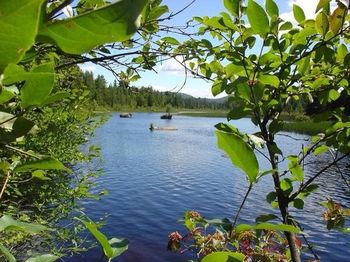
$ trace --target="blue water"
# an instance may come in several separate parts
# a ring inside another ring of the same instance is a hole
[[[185,232],[180,220],[185,210],[195,209],[208,218],[233,217],[246,191],[247,183],[244,175],[236,169],[217,147],[214,132],[214,125],[226,120],[222,118],[196,118],[176,115],[172,121],[158,119],[161,115],[152,113],[138,113],[129,119],[119,118],[119,114],[113,114],[107,123],[97,130],[96,135],[91,142],[100,145],[104,161],[101,165],[105,175],[97,179],[96,191],[103,189],[109,190],[109,194],[97,202],[86,201],[82,203],[89,217],[96,220],[108,214],[107,224],[101,230],[110,237],[124,237],[130,241],[129,248],[117,261],[130,262],[147,262],[182,261],[195,257],[190,253],[181,255],[168,252],[166,248],[169,233],[173,231]],[[322,219],[323,208],[317,203],[324,200],[324,195],[329,195],[345,204],[350,204],[350,199],[342,196],[346,189],[334,169],[330,170],[320,181],[321,190],[310,198],[303,210],[292,210],[292,214],[300,218],[311,242],[316,244],[315,250],[323,261],[349,261],[350,253],[350,236],[327,231]],[[258,215],[272,212],[265,199],[266,194],[274,189],[270,179],[267,175],[253,190],[243,210],[240,222],[253,223]],[[296,141],[282,135],[278,139],[285,154],[297,154],[302,144],[308,145],[304,140]],[[71,262],[82,261],[97,261],[102,253],[98,248],[85,254],[67,259]],[[306,168],[310,175],[331,159],[327,155],[322,158],[314,158]],[[247,132],[252,134],[256,129],[247,118],[231,123]],[[151,122],[158,126],[177,127],[178,131],[160,131],[150,132],[148,128]],[[261,169],[268,168],[261,157]],[[307,139],[307,136],[293,134],[300,139]],[[349,172],[343,163],[342,170]]]

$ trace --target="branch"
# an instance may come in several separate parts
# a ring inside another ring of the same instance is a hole
[[[345,154],[341,157],[329,164],[318,172],[315,175],[308,179],[306,183],[301,183],[300,187],[299,188],[290,198],[290,200],[292,200],[294,199],[308,186],[316,179],[321,175],[327,170],[334,165],[335,165],[339,162],[345,158],[350,155],[350,151],[349,153]]]
[[[65,1],[60,4],[60,5],[55,8],[47,15],[48,19],[52,19],[55,15],[57,13],[62,9],[67,6],[71,4],[71,2],[72,4],[74,0],[65,0]]]
[[[186,55],[186,54],[161,52],[153,51],[155,52],[144,52],[137,50],[138,51],[134,51],[117,54],[108,56],[98,57],[93,58],[85,57],[82,58],[74,61],[65,63],[57,66],[55,69],[57,70],[74,65],[80,64],[88,62],[94,62],[94,63],[98,62],[102,62],[108,60],[112,60],[119,57],[122,57],[134,55],[148,55],[152,54],[163,55],[167,55],[173,57],[180,55]]]

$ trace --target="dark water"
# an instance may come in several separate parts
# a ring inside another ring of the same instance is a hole
[[[176,116],[170,121],[159,119],[160,114],[137,113],[130,119],[122,119],[115,113],[104,126],[97,130],[97,136],[91,141],[101,146],[104,162],[101,166],[106,174],[97,180],[97,190],[108,189],[110,194],[98,202],[83,202],[87,214],[93,219],[98,219],[109,213],[107,224],[102,231],[110,237],[125,237],[130,241],[129,250],[116,261],[132,262],[136,261],[145,262],[183,261],[193,257],[193,254],[178,255],[166,251],[167,237],[168,233],[176,230],[183,232],[183,226],[178,220],[182,218],[184,211],[195,209],[208,218],[233,217],[246,191],[247,183],[243,174],[231,165],[230,160],[222,156],[222,152],[217,149],[213,125],[226,120],[222,118],[196,118],[181,116]],[[331,170],[318,181],[322,191],[314,195],[308,200],[304,210],[293,210],[293,215],[301,219],[311,242],[317,245],[315,249],[322,261],[350,261],[350,236],[327,231],[322,220],[323,208],[317,203],[324,200],[324,195],[329,195],[345,204],[350,204],[350,199],[342,197],[346,189],[335,170]],[[258,215],[272,212],[265,200],[266,194],[273,190],[270,178],[266,176],[254,189],[243,211],[240,222],[252,223]],[[296,141],[282,135],[278,139],[287,154],[297,154],[304,141]],[[310,174],[318,170],[331,159],[329,155],[313,159],[306,168]],[[68,259],[65,261],[97,261],[101,253],[96,249],[83,255]],[[161,126],[175,126],[179,131],[150,132],[148,128],[151,122]],[[254,128],[247,118],[232,123],[246,132],[254,132]],[[300,135],[293,135],[300,139],[308,137]],[[348,173],[344,163],[341,168]]]

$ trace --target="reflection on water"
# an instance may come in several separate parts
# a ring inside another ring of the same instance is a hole
[[[191,258],[192,254],[182,255],[166,252],[167,236],[170,231],[183,230],[180,220],[185,210],[195,209],[207,218],[220,217],[233,217],[246,191],[247,183],[243,174],[231,165],[229,159],[222,157],[222,153],[217,149],[214,134],[214,125],[225,120],[221,118],[194,118],[176,115],[172,121],[159,120],[159,114],[138,113],[130,119],[120,119],[118,114],[114,114],[106,124],[98,130],[94,142],[101,146],[104,162],[101,166],[106,174],[97,180],[97,190],[108,189],[110,193],[99,202],[85,202],[86,212],[92,219],[97,219],[109,213],[107,224],[102,230],[110,237],[121,236],[130,240],[129,250],[118,261],[143,261],[147,262],[182,261]],[[347,247],[350,237],[342,234],[327,231],[322,220],[323,207],[316,203],[324,200],[323,195],[329,195],[349,205],[350,200],[343,195],[345,188],[336,171],[331,169],[318,181],[322,192],[314,195],[307,202],[304,210],[293,210],[293,215],[301,219],[311,241],[317,243],[316,250],[323,261],[348,261],[350,251]],[[270,208],[265,199],[266,194],[274,189],[269,177],[264,177],[261,183],[257,185],[250,196],[242,214],[241,222],[253,223],[258,215],[270,212]],[[284,137],[277,137],[282,146],[282,150],[287,154],[297,154],[303,142]],[[312,159],[312,164],[305,166],[309,175],[331,160],[326,156]],[[67,259],[67,261],[97,261],[100,256],[99,250],[93,250],[85,255]],[[151,122],[159,126],[172,126],[178,128],[178,131],[168,132],[149,132],[148,127]],[[233,122],[233,124],[247,132],[255,132],[255,127],[246,119]],[[349,170],[344,166],[340,166],[347,175]],[[297,138],[307,138],[298,134]]]

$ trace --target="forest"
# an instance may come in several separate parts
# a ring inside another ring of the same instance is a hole
[[[195,98],[189,95],[171,92],[162,92],[155,90],[151,87],[137,87],[127,86],[123,81],[119,82],[115,81],[112,85],[108,83],[102,75],[99,75],[95,78],[92,72],[82,72],[81,78],[82,84],[84,84],[89,92],[89,98],[91,102],[96,104],[94,105],[105,107],[109,109],[118,111],[123,110],[138,110],[147,109],[151,110],[164,111],[168,104],[175,109],[181,108],[184,109],[207,109],[211,110],[228,109],[227,98],[217,99]]]
[[[103,162],[103,148],[93,142],[94,134],[108,122],[108,115],[95,113],[101,108],[107,111],[161,111],[168,105],[180,109],[224,109],[228,115],[202,137],[214,137],[220,151],[207,182],[214,177],[224,160],[229,161],[233,176],[243,175],[238,188],[244,191],[243,195],[227,193],[224,189],[238,187],[222,180],[216,185],[215,194],[223,193],[235,203],[234,211],[229,205],[225,205],[228,217],[208,218],[196,210],[184,210],[179,228],[172,228],[161,234],[168,235],[168,250],[179,255],[190,254],[191,261],[212,262],[275,261],[326,261],[317,252],[318,241],[329,258],[347,252],[350,213],[348,164],[350,152],[349,96],[350,92],[350,4],[348,0],[316,0],[312,18],[295,2],[291,2],[291,18],[283,17],[281,1],[222,0],[224,10],[212,16],[195,16],[181,26],[167,23],[198,2],[194,0],[173,11],[160,0],[123,0],[115,2],[100,0],[0,0],[0,260],[12,262],[66,261],[95,249],[102,261],[112,261],[125,258],[134,243],[109,233],[109,213],[97,219],[91,219],[82,202],[95,209],[108,192],[95,182],[106,174],[99,164]],[[210,83],[212,96],[224,95],[224,99],[213,100],[189,97],[180,93],[160,92],[149,86],[138,88],[134,84],[143,72],[154,72],[156,65],[168,61],[177,62],[184,70],[185,83],[190,77]],[[312,135],[300,137],[293,133],[285,133],[283,127],[291,123],[282,116],[295,112],[322,128]],[[82,71],[78,66],[90,62],[113,73],[117,80],[112,85],[102,76]],[[203,156],[196,160],[201,168],[212,154],[201,154],[204,148],[188,153],[187,159],[194,166],[193,156]],[[264,202],[264,212],[258,209],[251,221],[244,220],[244,213],[252,214],[249,200]],[[184,145],[196,146],[202,126],[191,125],[192,137]],[[119,149],[132,155],[142,151],[147,141],[134,139],[138,144],[133,153],[125,143]],[[322,227],[333,240],[326,243],[310,237]],[[160,179],[146,188],[142,198],[159,186]],[[343,188],[330,196],[324,194],[326,188]],[[177,148],[164,163],[169,163],[182,151]],[[323,211],[321,215],[308,209],[313,203]],[[244,129],[238,124],[248,120],[253,129]],[[181,194],[206,188],[201,185],[197,188],[188,187]],[[175,150],[177,143],[170,138],[165,144]],[[197,195],[205,204],[207,193],[199,191]],[[314,220],[323,220],[320,224],[306,223],[309,216]],[[158,139],[162,138],[145,129],[143,133]],[[205,207],[209,210],[221,201],[217,200]],[[134,208],[126,200],[122,208]],[[264,196],[259,195],[261,188],[268,189]],[[122,172],[118,180],[126,179]],[[287,138],[294,141],[286,146]],[[162,251],[153,249],[155,256]],[[111,132],[117,135],[118,127]],[[180,217],[170,217],[177,222]],[[325,156],[326,161],[317,161]],[[173,208],[182,203],[173,203]]]

